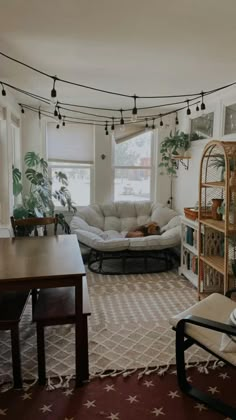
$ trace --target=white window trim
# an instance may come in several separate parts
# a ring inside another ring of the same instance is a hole
[[[154,201],[155,199],[155,191],[156,183],[155,179],[156,173],[156,158],[155,160],[156,152],[156,148],[155,146],[156,142],[155,140],[156,136],[154,131],[152,132],[151,141],[151,162],[150,166],[131,166],[115,165],[115,149],[116,143],[112,141],[112,194],[113,202],[115,199],[115,169],[141,169],[145,170],[146,169],[150,169],[150,201]],[[134,134],[134,138],[136,137]]]
[[[77,168],[90,169],[90,204],[94,203],[95,189],[94,187],[95,183],[95,179],[94,172],[95,174],[94,166],[93,162],[83,162],[63,160],[52,160],[54,161],[49,160],[48,164],[48,168],[49,172],[51,178],[52,176],[52,169],[55,168],[60,168],[63,172],[63,167],[66,168]],[[63,206],[55,206],[55,210],[58,211],[63,212],[67,212],[68,210]],[[80,206],[76,206],[77,210]]]

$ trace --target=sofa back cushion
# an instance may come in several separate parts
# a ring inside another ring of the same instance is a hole
[[[91,226],[104,230],[104,216],[101,210],[100,205],[94,204],[96,205],[91,205],[80,208],[78,210],[76,214],[78,216],[85,221]]]
[[[106,204],[101,206],[101,209],[104,215],[104,230],[115,230],[119,232],[126,231],[136,227],[136,226],[144,224],[150,221],[151,211],[152,207],[152,203],[148,201],[146,202],[129,202],[123,201],[121,202],[115,202],[111,204]]]
[[[169,223],[169,222],[173,217],[177,216],[177,212],[170,208],[157,205],[155,205],[152,212],[151,219],[154,222],[158,223],[158,224],[161,228]]]

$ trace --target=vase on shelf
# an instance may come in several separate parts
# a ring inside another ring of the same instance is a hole
[[[212,213],[212,218],[215,220],[222,220],[222,214],[219,213],[218,210],[221,206],[223,201],[223,199],[214,198],[216,199],[212,199],[212,205],[211,209]]]

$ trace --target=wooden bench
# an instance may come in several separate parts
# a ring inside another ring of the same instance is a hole
[[[45,385],[46,381],[45,341],[44,328],[48,326],[68,324],[75,324],[75,291],[74,287],[61,287],[63,288],[43,289],[40,290],[33,314],[33,321],[36,322],[37,336],[38,368],[39,385]],[[84,352],[83,351],[84,356],[81,362],[83,367],[83,378],[88,381],[89,377],[88,345],[88,324],[87,320],[89,315],[91,314],[88,289],[86,275],[83,278],[82,290],[83,294],[82,296],[83,300],[83,330],[80,345],[83,346]]]

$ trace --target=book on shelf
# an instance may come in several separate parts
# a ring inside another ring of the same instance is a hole
[[[191,253],[190,251],[186,250],[185,250],[183,254],[183,266],[188,270],[192,271],[193,273],[197,275],[198,273],[198,257]]]

